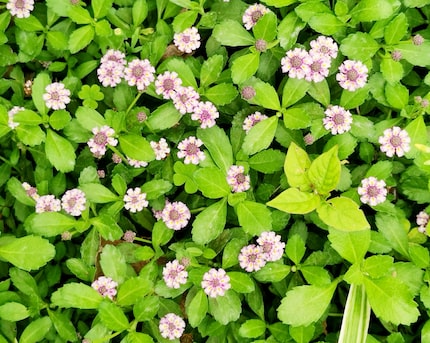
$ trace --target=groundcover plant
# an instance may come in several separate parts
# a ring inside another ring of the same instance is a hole
[[[0,0],[0,261],[0,342],[299,342],[373,343],[430,342],[430,257],[428,245],[430,149],[427,124],[430,111],[430,57],[430,0],[343,0],[334,1],[261,0],[261,4],[242,0],[45,0]]]

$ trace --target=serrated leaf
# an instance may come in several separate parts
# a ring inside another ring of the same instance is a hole
[[[26,327],[22,333],[20,338],[20,342],[25,343],[34,343],[42,341],[45,337],[51,328],[52,324],[50,317],[46,316],[34,320]]]
[[[200,73],[200,82],[203,87],[209,86],[211,84],[217,81],[221,73],[224,66],[224,57],[221,55],[213,55],[204,61],[201,68]]]
[[[94,29],[91,25],[86,25],[79,28],[72,32],[69,38],[68,47],[68,48],[72,54],[74,54],[83,49],[88,45],[90,44],[93,39],[95,34]]]
[[[376,225],[379,231],[387,240],[392,248],[399,252],[402,256],[407,257],[409,256],[408,247],[409,247],[408,240],[407,231],[405,225],[409,225],[406,219],[389,213],[378,212],[376,215]]]
[[[316,31],[324,35],[332,35],[344,28],[345,24],[334,15],[331,13],[318,13],[310,18],[308,23],[311,28]]]
[[[228,199],[224,198],[219,201],[209,206],[197,215],[192,225],[192,238],[195,243],[203,245],[208,243],[217,238],[223,231],[226,223],[227,209],[227,200]]]
[[[204,94],[207,99],[215,104],[215,105],[220,106],[226,105],[230,103],[237,97],[238,93],[237,89],[233,84],[229,83],[222,83],[214,86],[206,90]]]
[[[268,262],[265,266],[256,272],[254,274],[255,279],[260,282],[279,282],[286,278],[286,276],[291,272],[291,267],[287,265],[281,264],[283,263]]]
[[[306,25],[297,15],[293,10],[287,14],[285,16],[279,24],[278,27],[278,38],[280,42],[280,46],[285,50],[289,50],[295,43],[300,32]]]
[[[29,317],[29,312],[27,308],[27,307],[20,303],[11,301],[6,303],[2,305],[0,305],[0,318],[4,320],[7,320],[13,322],[19,321]]]
[[[358,60],[365,61],[373,57],[380,47],[376,40],[374,40],[370,34],[362,32],[359,32],[348,35],[345,39],[342,40],[340,47],[342,54],[353,60]]]
[[[109,10],[112,6],[113,2],[113,0],[93,0],[91,3],[92,9],[93,7],[94,16],[97,20],[104,17],[108,14]],[[141,8],[137,8],[140,9],[141,11]]]
[[[269,83],[264,82],[257,78],[253,77],[248,83],[255,89],[256,95],[252,99],[248,100],[248,102],[276,111],[280,111],[281,107],[278,95],[274,87]]]
[[[50,76],[46,73],[45,72],[41,72],[34,78],[32,88],[32,99],[35,106],[39,113],[43,115],[47,113],[48,109],[43,98],[43,94],[45,93],[45,89],[51,82]]]
[[[142,193],[146,193],[146,199],[151,200],[156,199],[162,195],[168,193],[172,188],[172,184],[168,181],[160,179],[158,180],[151,180],[145,183],[141,186],[141,189]]]
[[[139,135],[133,134],[127,134],[125,135],[120,135],[119,140],[120,146],[123,152],[130,158],[140,161],[151,162],[155,157],[154,151],[149,142],[143,137]]]
[[[341,168],[340,161],[338,157],[338,151],[337,147],[332,147],[329,151],[325,152],[316,158],[311,164],[308,171],[308,177],[315,190],[322,195],[327,194],[334,190],[337,185],[339,181]]]
[[[152,112],[145,123],[151,131],[160,131],[168,129],[174,126],[179,122],[182,117],[181,113],[175,108],[172,102],[168,102],[158,107],[154,112]]]
[[[242,145],[243,152],[248,155],[252,155],[269,147],[272,142],[276,132],[278,121],[278,116],[273,116],[261,121],[254,125],[251,129],[246,136]]]
[[[91,223],[93,226],[104,239],[109,241],[113,241],[117,240],[121,238],[123,234],[123,232],[121,228],[113,217],[106,214],[100,214],[96,217],[91,218]]]
[[[361,0],[350,12],[353,19],[358,22],[364,22],[380,20],[385,19],[391,16],[394,10],[394,6],[392,2],[388,0],[380,0],[376,2],[372,0]]]
[[[257,52],[241,56],[237,58],[233,61],[231,69],[231,73],[232,79],[235,84],[241,84],[255,74],[259,66],[260,60],[260,54]]]
[[[249,293],[254,291],[255,290],[255,286],[253,281],[249,275],[243,272],[238,272],[232,271],[234,272],[228,272],[228,276],[230,277],[230,282],[233,290],[239,293]]]
[[[208,310],[208,300],[206,295],[203,289],[200,289],[194,296],[186,307],[186,312],[188,317],[188,321],[192,327],[197,327],[202,321],[205,317]]]
[[[64,285],[53,293],[52,292],[51,301],[55,306],[66,308],[93,309],[97,309],[99,305],[103,298],[95,289],[85,284],[79,283],[69,283]]]
[[[269,174],[278,171],[282,170],[284,164],[285,158],[285,153],[279,150],[271,149],[266,149],[254,155],[248,160],[250,168],[251,168],[260,172]]]
[[[342,231],[335,229],[330,229],[329,231],[330,233],[328,237],[330,242],[332,246],[341,256],[352,264],[357,263],[361,263],[363,259],[369,248],[371,239],[370,234],[370,230],[354,231]]]
[[[294,262],[295,265],[298,265],[303,257],[306,250],[305,243],[303,239],[300,235],[296,234],[295,234],[288,238],[288,240],[285,249],[285,251],[289,259]]]
[[[223,325],[226,325],[231,322],[238,320],[242,311],[241,303],[240,299],[236,293],[232,290],[228,290],[224,296],[219,296],[214,298],[210,297],[209,299],[209,311],[212,315],[216,321]]]
[[[282,102],[282,107],[289,107],[297,102],[305,96],[310,87],[310,83],[303,79],[292,78],[288,78],[287,82],[285,84],[283,89]]]
[[[238,332],[240,336],[247,338],[257,338],[264,334],[266,330],[266,322],[262,320],[258,319],[250,319],[246,321],[240,326],[240,327]]]
[[[385,95],[388,102],[391,106],[397,109],[402,109],[408,104],[409,98],[409,92],[406,86],[403,85],[399,82],[395,83],[386,83],[385,88]]]
[[[77,335],[76,330],[71,321],[67,316],[67,315],[61,312],[57,311],[53,311],[49,310],[48,313],[51,320],[59,336],[64,340],[71,342],[76,342],[78,339]]]
[[[284,171],[290,186],[299,188],[302,190],[306,190],[310,189],[310,184],[309,180],[307,176],[307,171],[311,165],[311,161],[306,151],[302,149],[297,145],[293,141],[289,146],[284,164]]]
[[[246,46],[253,45],[256,39],[237,21],[228,19],[223,21],[215,26],[212,33],[213,37],[223,45],[228,46]]]
[[[122,309],[111,301],[102,301],[99,306],[98,311],[101,320],[104,325],[109,329],[119,332],[126,330],[129,326],[129,322]]]
[[[286,128],[294,130],[308,128],[311,124],[311,118],[308,113],[305,107],[301,106],[291,107],[282,111],[284,124]]]
[[[408,27],[408,22],[405,13],[400,13],[392,20],[390,22],[385,28],[384,33],[384,38],[386,43],[392,45],[390,44],[395,44],[399,42],[405,35],[407,33]]]
[[[400,42],[398,45],[394,45],[392,49],[398,50],[402,54],[402,58],[412,64],[417,66],[424,67],[430,65],[430,42],[425,41],[422,45],[415,45],[409,40],[404,42]]]
[[[205,167],[197,170],[194,174],[194,178],[197,184],[199,189],[202,193],[205,196],[212,199],[215,199],[227,196],[230,192],[230,187],[227,182],[226,177],[218,168],[214,167]]]
[[[404,154],[408,158],[414,158],[418,156],[419,152],[418,147],[417,149],[416,144],[420,144],[424,145],[427,144],[427,129],[424,120],[423,116],[419,116],[413,120],[407,125],[405,129],[408,133],[411,140],[410,150]]]
[[[106,187],[100,184],[96,183],[86,183],[79,186],[79,187],[85,194],[87,199],[92,202],[97,203],[106,203],[116,201],[118,200],[118,196],[116,195]]]
[[[52,237],[58,235],[75,227],[77,221],[73,218],[57,212],[44,212],[32,216],[28,224],[27,230],[32,233],[42,236],[48,237]]]
[[[295,214],[305,214],[311,212],[317,208],[320,204],[320,200],[319,196],[313,193],[303,192],[296,188],[289,188],[281,193],[276,197],[268,202],[267,201],[267,205],[288,213]]]
[[[244,231],[254,236],[260,235],[264,231],[272,231],[272,222],[271,211],[263,204],[245,200],[237,205],[236,209],[239,223],[243,228]]]
[[[55,168],[60,171],[64,173],[69,172],[73,170],[75,166],[76,155],[73,147],[71,143],[66,139],[59,135],[55,132],[48,129],[46,138],[45,147],[45,152],[48,159]]]
[[[123,283],[126,277],[127,271],[127,266],[126,261],[124,256],[118,248],[110,244],[104,245],[104,247],[100,255],[100,265],[104,275],[111,278],[119,284]]]

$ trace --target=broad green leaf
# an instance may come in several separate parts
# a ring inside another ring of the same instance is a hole
[[[85,193],[86,197],[90,202],[99,203],[106,203],[115,201],[119,200],[117,195],[116,195],[106,187],[100,184],[96,183],[85,183],[87,184],[80,185],[79,188]]]
[[[193,176],[194,172],[197,170],[197,166],[192,164],[186,165],[180,161],[176,161],[174,165],[174,169],[175,173],[173,176],[173,181],[176,186],[180,186],[184,184],[185,191],[189,194],[193,194],[193,193],[197,192],[198,188]]]
[[[13,284],[18,290],[27,295],[36,296],[40,297],[40,293],[36,281],[31,274],[16,267],[12,267],[9,271],[9,274]]]
[[[95,33],[94,28],[90,25],[86,25],[81,27],[80,27],[71,33],[71,34],[69,38],[68,48],[72,54],[74,54],[83,49],[88,45],[90,44],[94,37]]]
[[[146,18],[148,14],[148,5],[146,0],[136,0],[133,2],[132,11],[132,17],[134,26],[138,26],[142,24],[142,23]]]
[[[65,110],[55,110],[51,115],[49,119],[49,123],[51,127],[55,130],[62,130],[71,121],[71,117],[69,112]]]
[[[297,2],[299,1],[297,0],[264,0],[263,2],[269,6],[271,6],[279,8],[283,7],[288,6]]]
[[[19,342],[26,343],[34,343],[42,341],[45,337],[51,328],[52,324],[51,319],[47,316],[33,320],[26,328],[25,328],[21,335]]]
[[[384,180],[389,178],[392,174],[393,164],[391,161],[378,161],[378,162],[372,165],[369,169],[366,174],[366,177],[372,176],[380,180]]]
[[[104,275],[111,278],[119,284],[123,283],[126,277],[127,271],[127,267],[126,260],[124,256],[120,250],[115,246],[107,243],[104,247],[100,255],[100,265]]]
[[[226,223],[227,209],[227,200],[228,199],[224,198],[219,201],[209,206],[197,215],[192,225],[192,238],[195,243],[202,245],[206,244],[217,238],[223,231]]]
[[[361,270],[367,276],[371,278],[377,278],[384,277],[390,275],[393,271],[394,263],[394,259],[392,256],[384,255],[374,255],[365,259],[361,266]]]
[[[129,331],[127,335],[122,342],[123,343],[152,343],[154,342],[153,338],[149,335],[145,333],[142,333],[133,331]]]
[[[328,150],[335,146],[339,147],[338,148],[338,156],[340,160],[344,160],[354,153],[357,145],[357,139],[350,134],[351,133],[346,132],[346,133],[338,135],[332,136],[328,141],[324,147],[324,151]]]
[[[154,318],[159,310],[160,304],[160,300],[158,296],[153,295],[149,295],[141,298],[136,302],[133,308],[133,315],[137,321],[148,321]]]
[[[296,342],[303,343],[307,343],[311,341],[314,336],[315,332],[315,325],[311,325],[307,326],[297,326],[299,327],[290,326],[288,331],[291,336],[294,340]]]
[[[105,125],[107,125],[107,123],[105,119],[100,113],[95,110],[91,108],[81,106],[77,108],[75,115],[78,121],[81,126],[89,131],[96,127],[100,128]]]
[[[407,125],[405,129],[408,133],[411,140],[410,150],[404,154],[408,158],[414,158],[419,155],[419,151],[416,146],[416,144],[420,144],[425,145],[427,144],[427,130],[426,126],[424,122],[423,116],[419,116]]]
[[[96,217],[92,217],[90,222],[100,235],[102,237],[106,240],[110,241],[114,241],[119,239],[123,236],[123,232],[120,226],[118,225],[116,220],[112,216],[105,214],[100,214]]]
[[[238,21],[227,19],[216,25],[213,30],[212,34],[215,39],[223,45],[228,46],[245,46],[254,45],[255,39]]]
[[[155,248],[159,248],[161,246],[166,244],[172,239],[174,232],[175,231],[167,227],[163,221],[157,221],[154,225],[152,233],[152,243]]]
[[[317,212],[321,220],[326,224],[338,230],[347,232],[354,231],[366,230],[370,228],[370,226],[363,211],[359,207],[356,202],[349,198],[340,196],[340,197],[332,198],[326,202],[322,202],[317,209]]]
[[[45,152],[48,159],[55,168],[59,171],[64,173],[69,172],[73,170],[75,166],[76,155],[74,149],[74,148],[70,142],[52,130],[48,129],[45,144]]]
[[[46,137],[44,131],[38,126],[19,125],[15,130],[20,141],[24,144],[33,147],[33,146],[37,146],[44,142]]]
[[[391,16],[395,10],[393,2],[389,0],[379,0],[376,2],[372,0],[362,0],[350,11],[350,15],[351,15],[354,21],[361,22],[366,22],[380,20],[385,19]]]
[[[417,321],[419,316],[418,305],[414,300],[406,285],[403,284],[399,279],[390,276],[376,279],[364,278],[364,283],[369,302],[373,311],[377,317],[384,321],[389,322],[395,325],[409,325]]]
[[[25,109],[25,110],[20,111],[14,115],[13,120],[15,122],[26,125],[37,125],[42,124],[43,120],[40,115],[33,111]]]
[[[254,155],[248,160],[250,168],[258,171],[263,173],[270,174],[282,170],[284,164],[285,158],[285,153],[279,150],[271,149],[266,149]]]
[[[204,129],[197,128],[197,137],[203,141],[204,145],[208,150],[212,158],[216,165],[220,168],[223,173],[227,173],[228,169],[233,165],[233,153],[230,141],[224,130],[216,125],[210,128]]]
[[[162,131],[170,128],[174,126],[179,122],[182,117],[181,113],[175,108],[172,102],[168,102],[158,107],[154,112],[152,112],[145,123],[151,131]]]
[[[405,13],[400,13],[392,20],[390,22],[385,28],[384,35],[385,42],[388,44],[395,44],[399,42],[406,34],[408,29],[408,22]]]
[[[172,188],[172,184],[168,181],[160,179],[158,180],[151,180],[142,185],[141,188],[142,193],[146,193],[146,199],[151,200],[156,199],[162,195],[168,193]]]
[[[428,0],[404,0],[404,5],[408,7],[412,7],[412,8],[416,7],[420,8],[428,4],[430,4],[430,1]]]
[[[256,73],[259,66],[260,60],[260,53],[254,52],[241,56],[237,58],[233,61],[231,69],[231,73],[232,79],[235,84],[240,84],[247,80]]]
[[[76,328],[73,325],[71,321],[65,313],[60,312],[60,310],[54,311],[48,310],[49,317],[51,320],[54,327],[58,334],[63,340],[71,342],[75,342],[78,340]]]
[[[303,257],[306,249],[304,240],[303,239],[300,235],[296,234],[295,234],[288,238],[288,240],[285,248],[285,252],[289,259],[294,262],[295,265],[298,265]]]
[[[337,281],[325,286],[318,286],[312,285],[298,286],[287,292],[285,297],[282,299],[281,304],[278,308],[278,318],[285,324],[293,326],[307,326],[319,320],[324,314],[329,305],[337,285]]]
[[[258,319],[250,319],[246,321],[240,326],[240,327],[238,332],[240,336],[247,338],[257,338],[261,336],[265,333],[266,329],[266,322],[262,320]]]
[[[345,27],[344,23],[334,15],[330,13],[318,13],[311,17],[308,23],[311,28],[316,31],[324,35],[332,35],[336,33]]]
[[[36,16],[32,15],[29,15],[31,16],[25,18],[21,18],[15,17],[14,19],[14,23],[21,29],[27,31],[41,31],[45,30],[43,25]]]
[[[223,251],[222,262],[222,268],[226,269],[235,265],[238,264],[238,256],[240,252],[240,251],[247,243],[248,242],[244,239],[236,238],[232,238],[226,245]]]
[[[227,196],[230,192],[230,187],[227,182],[226,177],[221,171],[221,170],[215,167],[205,167],[197,170],[194,174],[194,178],[197,184],[199,189],[205,197],[215,199]]]
[[[178,75],[179,77],[182,81],[182,85],[185,86],[190,86],[194,88],[195,89],[197,89],[197,84],[192,70],[188,64],[182,59],[176,58],[172,58],[174,59],[169,59],[166,64],[166,68],[167,67],[169,71],[175,71]]]
[[[16,302],[8,302],[0,306],[0,318],[4,320],[7,320],[13,322],[19,321],[29,317],[29,312],[27,308],[23,304]]]
[[[282,106],[283,108],[291,106],[297,102],[305,96],[310,87],[310,83],[303,79],[292,78],[288,78],[287,82],[285,84],[283,89],[282,102]]]
[[[386,83],[385,88],[385,95],[388,102],[391,106],[397,109],[402,109],[408,104],[409,98],[409,92],[406,86],[403,85],[399,82],[395,83]]]
[[[255,202],[245,200],[237,205],[236,209],[239,222],[240,226],[242,226],[245,232],[249,233],[251,235],[255,236],[260,235],[263,231],[272,231],[272,222],[271,211],[263,204]]]
[[[53,31],[51,30],[46,33],[46,36],[47,46],[52,49],[62,51],[67,49],[68,47],[68,39],[63,31]]]
[[[241,301],[237,294],[233,290],[228,290],[224,296],[220,296],[213,298],[209,296],[209,313],[211,313],[215,320],[221,324],[226,325],[231,322],[238,320],[242,311]]]
[[[332,147],[329,151],[325,152],[319,156],[312,162],[310,166],[307,174],[310,181],[314,188],[318,193],[322,195],[329,194],[337,185],[339,181],[341,168],[340,161],[338,157],[338,151],[337,147]]]
[[[69,270],[76,276],[80,279],[84,281],[92,281],[94,278],[95,272],[95,268],[92,266],[87,265],[82,259],[73,258],[69,258],[66,262],[66,265]]]
[[[293,141],[289,146],[284,164],[284,171],[290,186],[298,188],[302,190],[310,190],[310,184],[309,180],[307,176],[307,171],[311,165],[311,161],[306,151],[302,149],[297,145]]]
[[[97,309],[99,305],[103,298],[94,288],[85,284],[79,283],[69,283],[64,285],[56,291],[52,293],[51,302],[55,306],[66,308],[93,309]]]
[[[98,312],[102,323],[109,329],[120,332],[125,330],[129,327],[129,323],[127,318],[122,309],[117,305],[110,301],[102,301],[98,308]]]
[[[90,3],[93,9],[95,19],[99,19],[105,17],[109,12],[109,11],[112,6],[113,2],[113,0],[94,0]],[[137,8],[141,10],[143,8]]]
[[[430,65],[430,42],[426,41],[420,45],[416,45],[412,43],[413,42],[409,41],[401,42],[397,45],[393,45],[393,49],[398,50],[402,54],[402,58],[412,64],[420,67],[424,67]]]
[[[175,17],[172,23],[173,30],[176,32],[183,32],[184,30],[193,26],[197,18],[199,12],[192,10],[188,11],[184,11],[175,16]]]
[[[326,79],[325,79],[320,82],[314,83],[316,82],[311,82],[308,90],[307,91],[310,96],[326,107],[330,106],[330,96],[331,98],[330,89]]]
[[[388,213],[378,212],[376,215],[376,225],[379,231],[387,240],[392,248],[398,252],[404,257],[408,258],[409,254],[408,247],[408,239],[407,232],[409,224],[405,218],[393,215]]]
[[[341,98],[340,101],[340,106],[341,106],[348,110],[351,109],[355,108],[359,106],[364,103],[368,96],[369,91],[369,87],[367,86],[363,86],[365,87],[359,89],[352,92],[345,89],[342,92]]]
[[[55,255],[55,248],[49,241],[38,236],[30,235],[5,241],[6,237],[0,238],[0,257],[17,267],[27,271],[36,270],[40,268],[53,259]]]
[[[52,237],[58,235],[75,227],[76,223],[75,219],[69,216],[56,212],[45,212],[33,215],[28,224],[28,228],[26,224],[27,231],[42,236],[48,237]]]
[[[7,189],[16,200],[23,204],[24,204],[28,206],[34,206],[35,204],[35,200],[29,196],[27,194],[20,181],[15,177],[11,177],[7,182]]]
[[[294,130],[308,128],[311,124],[311,118],[308,113],[305,107],[298,105],[300,106],[291,107],[282,111],[284,124],[286,128]]]
[[[403,78],[404,72],[403,66],[401,62],[397,61],[395,61],[391,58],[386,58],[381,61],[381,63],[380,68],[383,76],[386,81],[393,84],[397,83]]]
[[[245,138],[242,147],[244,153],[248,155],[252,155],[269,147],[272,142],[276,132],[278,121],[278,116],[273,116],[261,121],[254,125],[248,133]]]
[[[154,152],[149,142],[143,137],[139,135],[133,134],[128,134],[124,135],[120,135],[119,140],[120,146],[125,155],[130,158],[140,161],[151,162],[155,157]]]
[[[285,50],[288,50],[293,47],[297,40],[297,38],[301,31],[306,25],[297,15],[293,10],[287,14],[285,16],[282,20],[278,26],[278,38],[280,42],[280,46]]]
[[[208,299],[203,289],[198,290],[185,309],[188,317],[188,321],[192,327],[198,327],[202,321],[205,317],[208,310]]]
[[[94,266],[96,262],[96,258],[98,254],[98,251],[100,243],[100,236],[97,230],[98,229],[92,228],[94,229],[89,230],[80,248],[80,252],[84,263],[90,266]]]
[[[410,242],[409,248],[409,252],[411,260],[416,266],[420,268],[424,268],[424,269],[428,267],[430,263],[430,254],[428,250],[424,247],[418,244],[411,244]]]
[[[43,94],[45,93],[45,89],[51,82],[50,76],[46,73],[45,72],[41,72],[35,77],[33,81],[32,92],[32,99],[35,106],[39,113],[43,115],[48,113],[48,109],[43,98]]]
[[[204,61],[200,70],[200,82],[201,86],[205,87],[217,81],[224,67],[224,57],[221,55],[213,55]]]
[[[361,32],[357,32],[349,35],[344,39],[342,41],[340,47],[342,54],[353,60],[358,60],[365,61],[372,58],[379,49],[380,47],[377,41],[374,40],[370,34]]]
[[[78,5],[79,6],[71,6],[68,10],[68,17],[74,22],[78,24],[90,24],[93,20],[89,12],[89,11]]]
[[[332,247],[345,259],[351,263],[361,263],[364,257],[368,250],[370,243],[370,230],[354,231],[342,231],[335,229],[330,229],[328,237]]]
[[[232,289],[238,293],[249,293],[254,291],[255,287],[254,282],[249,275],[243,272],[238,272],[232,271],[234,272],[228,272],[228,276],[230,277],[230,281]]]
[[[288,213],[295,214],[305,214],[311,212],[317,208],[320,203],[320,197],[316,194],[307,192],[303,192],[296,188],[289,188],[281,193],[276,197],[268,202],[267,201],[267,205]]]
[[[331,283],[332,279],[329,273],[324,267],[308,265],[303,265],[301,266],[300,267],[300,271],[307,283],[312,285],[323,286]]]
[[[230,83],[222,83],[214,86],[206,90],[204,94],[207,99],[215,104],[215,105],[220,106],[226,105],[232,102],[236,98],[239,93],[234,85]]]

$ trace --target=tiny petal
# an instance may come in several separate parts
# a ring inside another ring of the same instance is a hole
[[[177,315],[173,313],[169,313],[160,319],[159,326],[159,330],[162,337],[166,339],[172,340],[177,339],[181,337],[185,329],[185,323],[183,319]]]
[[[395,154],[399,157],[405,156],[403,155],[410,150],[410,144],[411,140],[406,130],[402,130],[400,127],[394,126],[395,127],[384,130],[383,135],[379,137],[379,142],[381,145],[380,147],[381,151],[385,153],[388,157],[393,157]]]
[[[227,173],[227,182],[231,187],[233,192],[242,192],[247,191],[250,187],[250,179],[249,175],[245,175],[244,172],[244,167],[242,166],[232,165],[229,169]]]
[[[212,268],[207,272],[203,275],[203,279],[201,283],[201,286],[207,295],[213,298],[220,296],[224,296],[226,291],[231,288],[230,278],[223,269],[218,269]]]
[[[200,47],[200,35],[198,32],[197,28],[193,27],[189,28],[188,28],[183,31],[179,33],[175,33],[174,36],[174,44],[178,49],[180,51],[186,53],[190,53],[196,50]]]
[[[342,63],[342,64],[339,68],[339,72],[336,76],[337,81],[338,81],[340,86],[345,89],[352,92],[365,86],[367,81],[368,73],[368,69],[361,61],[347,60]]]
[[[361,197],[360,198],[361,202],[365,204],[369,204],[371,206],[375,206],[385,201],[386,200],[387,192],[386,185],[385,181],[376,179],[375,177],[369,177],[362,180],[359,188],[358,186],[358,193]]]
[[[323,124],[326,130],[330,130],[333,135],[345,133],[351,129],[351,125],[353,120],[350,112],[342,107],[337,105],[335,106],[331,106],[325,110],[326,117],[323,120]]]
[[[124,195],[123,199],[125,203],[124,208],[128,210],[133,213],[139,212],[143,210],[143,208],[147,207],[148,206],[148,202],[146,199],[146,193],[142,193],[140,187],[133,188],[135,189],[130,188],[128,189],[126,194]]]
[[[188,274],[186,270],[184,265],[177,260],[172,261],[167,263],[163,270],[163,278],[167,286],[167,287],[177,289],[183,284],[187,283]]]
[[[113,299],[117,293],[117,289],[118,283],[112,280],[110,277],[101,276],[91,284],[91,287],[98,291],[103,297],[106,297],[112,300],[114,300]]]

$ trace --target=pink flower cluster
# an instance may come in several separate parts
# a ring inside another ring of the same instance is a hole
[[[267,262],[272,261],[276,261],[282,258],[284,251],[285,243],[281,241],[281,236],[276,234],[275,232],[264,232],[258,237],[257,242],[259,244],[251,244],[244,247],[241,250],[238,258],[239,260],[240,267],[248,272],[258,271],[259,270],[266,265]]]
[[[270,11],[267,7],[261,4],[255,3],[247,8],[244,13],[242,17],[242,21],[244,25],[247,30],[251,30],[262,16]]]
[[[185,266],[175,259],[175,260],[168,262],[164,268],[162,272],[164,280],[167,286],[167,287],[176,289],[180,288],[181,285],[187,283],[188,273],[185,269]]]
[[[101,127],[96,127],[91,130],[94,135],[87,143],[92,153],[96,158],[100,158],[105,155],[108,145],[115,147],[118,144],[118,140],[114,138],[116,132],[111,128],[106,125]]]
[[[104,276],[101,276],[91,284],[91,287],[95,289],[99,294],[112,300],[113,300],[115,296],[117,293],[117,289],[118,283],[113,280],[112,278]]]
[[[250,187],[250,176],[245,174],[245,169],[243,166],[239,165],[232,165],[228,170],[226,179],[232,190],[232,192],[243,192],[247,191]]]
[[[34,7],[34,0],[9,0],[6,5],[6,7],[9,11],[12,16],[16,16],[18,18],[26,18],[30,17],[31,11],[33,11]]]
[[[224,296],[226,291],[231,289],[230,278],[227,274],[224,269],[218,269],[212,268],[207,272],[203,275],[203,279],[201,283],[201,286],[206,294],[210,297],[215,298],[219,296]]]
[[[255,126],[255,125],[263,120],[268,119],[268,116],[265,115],[258,111],[255,112],[247,116],[244,121],[242,127],[244,131],[248,134],[251,129],[251,128]]]

